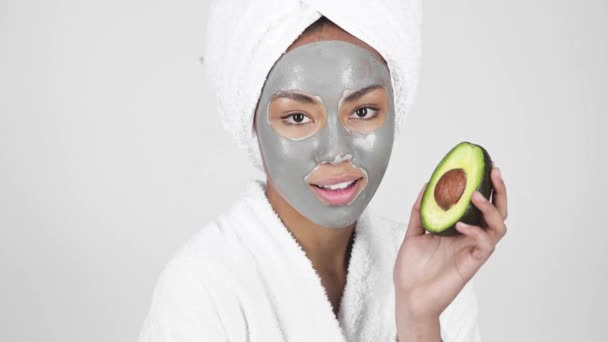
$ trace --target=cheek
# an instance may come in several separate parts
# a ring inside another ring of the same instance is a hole
[[[360,163],[362,167],[366,168],[368,172],[379,173],[383,173],[386,168],[392,152],[393,142],[393,138],[392,134],[387,134],[385,135],[374,132],[375,133],[363,134],[358,134],[354,141],[355,154],[358,160],[356,162]]]
[[[275,169],[276,173],[282,174],[284,176],[288,176],[295,173],[306,173],[315,163],[315,153],[316,149],[315,139],[311,137],[301,141],[295,141],[281,136],[270,127],[264,127],[258,138],[260,141],[262,156],[267,164]]]
[[[276,136],[275,139],[273,148],[275,151],[275,156],[283,162],[288,163],[292,163],[298,160],[300,156],[297,146],[290,140],[284,137]]]
[[[367,154],[368,153],[373,152],[377,147],[377,135],[372,133],[367,133],[369,134],[358,134],[357,138],[355,138],[354,145],[357,148],[362,152]]]

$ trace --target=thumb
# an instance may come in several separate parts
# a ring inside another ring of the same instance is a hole
[[[428,184],[428,182],[423,185],[423,186],[417,198],[417,199],[412,208],[408,225],[405,235],[405,238],[414,236],[425,235],[425,230],[421,223],[420,216],[421,201],[425,190]]]

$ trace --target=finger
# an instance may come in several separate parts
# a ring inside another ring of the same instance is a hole
[[[492,196],[492,202],[501,214],[503,218],[503,221],[507,219],[508,215],[507,195],[506,186],[501,176],[500,172],[500,168],[494,167],[491,173],[491,179],[493,184],[494,190]]]
[[[463,234],[460,238],[457,248],[459,253],[455,255],[455,262],[457,273],[464,281],[470,280],[480,268],[484,264],[495,249],[495,244],[492,243],[491,239],[483,229],[478,226],[468,225],[458,222],[455,228]]]
[[[498,210],[495,206],[482,195],[479,191],[475,191],[472,197],[472,200],[475,206],[482,212],[483,216],[488,228],[488,233],[494,238],[494,242],[498,242],[506,233],[506,228],[502,214]]]
[[[466,224],[459,221],[456,225],[457,230],[468,238],[463,239],[461,247],[473,247],[472,256],[478,260],[486,260],[494,252],[496,244],[489,235],[488,233],[478,226]]]
[[[408,225],[405,236],[405,238],[412,236],[425,235],[425,230],[421,223],[420,216],[421,201],[428,182],[423,185],[423,186],[412,208]]]

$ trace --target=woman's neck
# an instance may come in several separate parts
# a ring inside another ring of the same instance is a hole
[[[330,228],[319,225],[309,220],[292,207],[282,196],[276,189],[269,179],[266,184],[266,195],[273,208],[277,213],[283,223],[294,236],[297,241],[301,246],[317,271],[322,274],[337,276],[346,275],[350,254],[351,245],[354,239],[354,234],[356,222],[344,228]]]

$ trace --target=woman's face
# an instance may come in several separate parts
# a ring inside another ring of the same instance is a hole
[[[256,130],[261,153],[268,176],[282,197],[295,209],[310,220],[322,226],[334,228],[346,227],[357,220],[375,193],[385,173],[393,146],[394,130],[394,115],[393,96],[389,71],[384,62],[368,49],[352,43],[338,40],[324,40],[302,45],[284,54],[275,64],[265,82],[256,115]]]

